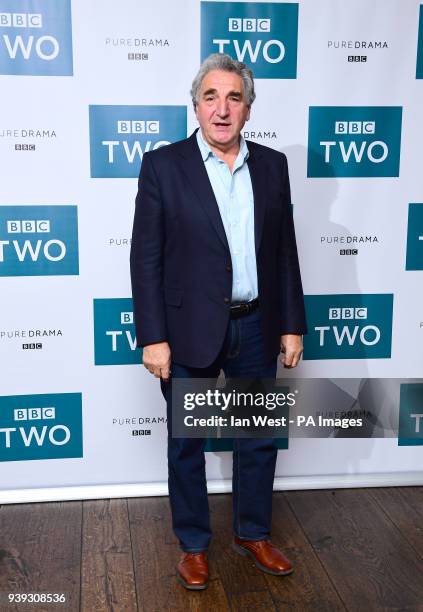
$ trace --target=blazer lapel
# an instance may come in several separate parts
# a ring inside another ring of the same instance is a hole
[[[186,145],[181,153],[185,159],[181,166],[187,179],[188,180],[197,196],[200,205],[208,216],[215,230],[225,247],[229,250],[229,246],[218,206],[196,139],[196,132],[186,141]]]
[[[249,153],[247,163],[249,168],[253,191],[254,199],[254,217],[255,239],[255,245],[256,255],[258,254],[261,242],[265,215],[268,183],[267,178],[267,168],[263,160],[261,155],[250,142],[247,142]]]

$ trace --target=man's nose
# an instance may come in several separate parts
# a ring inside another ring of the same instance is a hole
[[[228,101],[225,99],[221,99],[223,100],[218,100],[217,105],[216,112],[220,117],[224,117],[228,115],[229,113],[229,108]]]

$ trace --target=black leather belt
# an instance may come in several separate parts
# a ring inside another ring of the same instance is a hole
[[[230,318],[238,318],[246,315],[252,312],[258,308],[259,302],[258,298],[257,298],[249,302],[231,305],[230,310]]]

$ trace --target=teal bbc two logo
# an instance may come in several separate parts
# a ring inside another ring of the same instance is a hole
[[[187,137],[187,111],[186,106],[102,106],[90,105],[89,110],[90,144],[91,178],[137,178],[144,153],[183,139]]]
[[[398,177],[400,165],[402,107],[310,107],[309,112],[308,157],[307,177]]]
[[[95,356],[95,365],[108,365],[141,364],[141,350],[136,347],[136,339],[133,310],[133,303],[131,298],[112,298],[108,299],[94,299],[94,334]]]
[[[226,53],[236,60],[246,63],[253,72],[255,78],[280,79],[296,79],[297,70],[298,18],[298,3],[254,2],[201,2],[201,61],[213,53]]]
[[[407,241],[406,264],[406,270],[423,270],[423,203],[409,203],[408,220]]]
[[[62,76],[71,76],[73,72],[72,45],[71,10],[71,0],[0,0],[0,74],[15,75]]]
[[[78,241],[77,207],[69,205],[0,206],[0,276],[37,276],[60,275],[79,275]]]
[[[308,333],[304,338],[304,359],[355,359],[390,358],[391,354],[392,323],[393,311],[393,294],[340,294],[338,295],[309,295],[305,297]]]
[[[423,3],[421,6],[420,4],[419,19],[418,39],[417,56],[416,79],[423,79]]]
[[[398,442],[398,446],[412,446],[423,445],[423,383],[409,383],[400,385],[400,400],[399,419]]]
[[[59,394],[47,394],[6,396],[0,397],[0,461],[11,461],[74,458],[79,458],[83,456],[82,411],[82,393],[61,393]]]

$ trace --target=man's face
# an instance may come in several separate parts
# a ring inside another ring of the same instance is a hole
[[[212,70],[206,74],[202,82],[196,107],[196,115],[205,139],[210,146],[222,149],[228,149],[238,143],[240,132],[250,115],[250,109],[247,105],[245,100],[243,84],[241,77],[235,73],[221,70]]]

